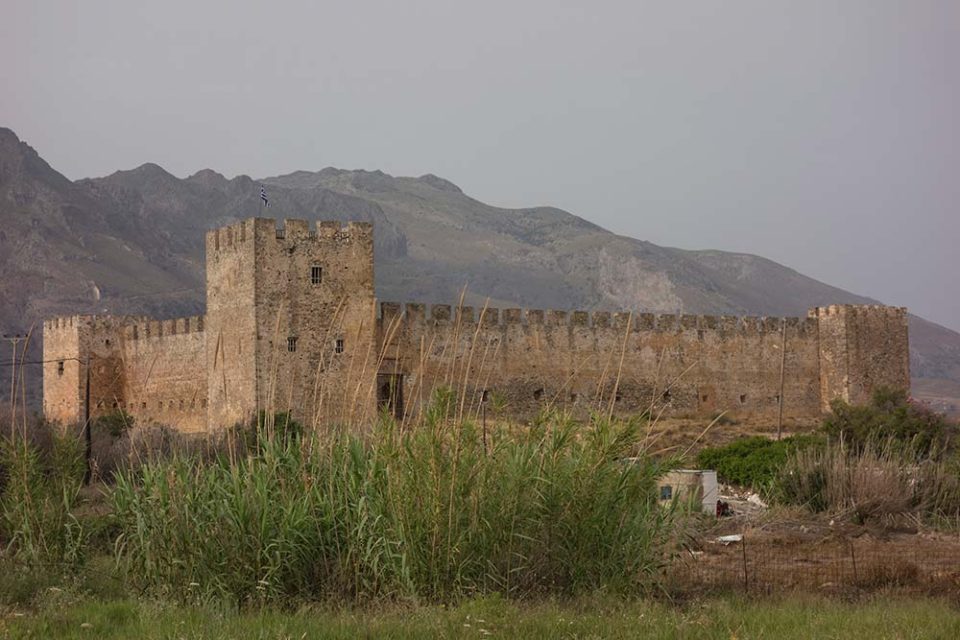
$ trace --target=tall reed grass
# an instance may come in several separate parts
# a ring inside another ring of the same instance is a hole
[[[935,458],[925,455],[895,439],[861,442],[853,449],[835,441],[820,447],[810,447],[797,450],[784,464],[774,483],[776,498],[783,503],[805,505],[814,510],[850,515],[858,522],[904,516],[929,523],[960,522],[960,475],[956,460]]]
[[[442,396],[419,429],[402,429],[386,417],[364,435],[350,428],[296,438],[269,438],[244,458],[201,464],[187,457],[148,462],[136,473],[120,473],[110,498],[122,532],[117,543],[118,559],[140,586],[183,599],[214,596],[244,603],[297,599],[443,601],[489,592],[520,596],[542,593],[569,594],[598,589],[632,593],[649,585],[670,539],[672,515],[657,505],[654,487],[659,470],[653,462],[622,462],[637,451],[641,425],[598,418],[580,427],[556,414],[523,432],[497,432],[484,439],[471,421],[445,421]]]
[[[56,564],[68,568],[77,566],[85,555],[88,533],[73,513],[83,484],[84,465],[80,443],[73,437],[60,434],[52,434],[46,448],[41,449],[19,433],[0,441],[0,467],[2,474],[0,497],[0,534],[7,554],[31,564]]]

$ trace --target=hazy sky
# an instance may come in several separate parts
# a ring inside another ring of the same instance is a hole
[[[556,205],[620,233],[667,245],[760,253],[834,285],[890,302],[960,330],[960,2],[911,0],[616,2],[582,1],[266,2],[2,0],[0,16],[0,126],[10,126],[69,178],[101,175],[153,161],[182,177],[209,166],[231,177],[242,172],[256,177],[329,166],[383,170],[394,175],[439,174],[483,201],[506,206]]]

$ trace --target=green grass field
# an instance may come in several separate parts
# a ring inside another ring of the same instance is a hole
[[[656,602],[584,598],[564,603],[519,604],[491,596],[452,607],[393,608],[381,606],[368,610],[301,609],[293,613],[269,609],[238,614],[205,607],[186,608],[126,600],[106,601],[78,600],[63,593],[52,592],[37,611],[19,613],[6,611],[0,624],[0,636],[7,638],[140,638],[144,639],[189,638],[217,639],[238,638],[276,639],[385,637],[398,638],[730,638],[870,638],[960,638],[960,611],[946,602],[929,599],[901,599],[890,595],[852,604],[818,598],[793,597],[785,600],[728,598],[704,600],[682,606]]]

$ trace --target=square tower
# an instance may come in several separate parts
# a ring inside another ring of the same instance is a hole
[[[55,318],[45,321],[43,327],[43,409],[45,419],[65,425],[82,423],[85,413],[86,387],[88,376],[90,384],[90,417],[96,417],[118,411],[124,407],[125,376],[121,353],[122,327],[135,319],[127,316],[68,316]]]
[[[821,400],[821,410],[829,411],[831,401],[838,398],[853,404],[863,404],[869,401],[874,390],[880,387],[910,390],[908,320],[906,308],[877,305],[832,305],[813,309],[808,314],[816,318],[818,324]]]
[[[361,223],[320,222],[314,230],[305,220],[286,220],[280,228],[273,219],[255,218],[207,233],[207,315],[208,427],[227,426],[252,419],[259,411],[288,412],[306,424],[350,419],[355,411],[365,412],[369,403],[366,379],[372,379],[370,360],[376,356],[374,305],[373,225]]]

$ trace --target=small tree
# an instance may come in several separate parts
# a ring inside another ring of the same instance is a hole
[[[118,439],[125,433],[133,428],[135,424],[135,418],[121,409],[101,416],[94,419],[92,425],[95,431],[101,431],[107,433],[112,439]]]
[[[778,471],[793,453],[801,449],[821,447],[824,441],[822,437],[813,435],[797,435],[777,441],[761,436],[757,436],[742,438],[721,447],[706,447],[699,452],[696,459],[698,467],[705,469],[715,469],[724,482],[752,488],[757,491],[766,492]]]
[[[840,399],[834,400],[831,404],[832,413],[824,419],[823,431],[833,440],[842,442],[856,451],[862,451],[869,443],[892,441],[909,448],[917,458],[940,456],[954,446],[958,426],[944,416],[912,400],[904,391],[880,387],[874,393],[868,405],[852,405]]]

